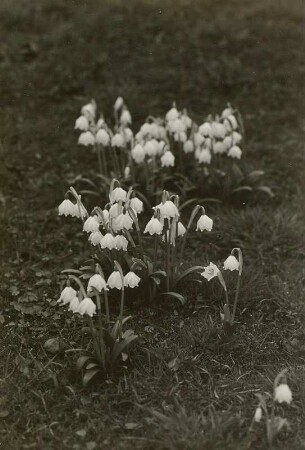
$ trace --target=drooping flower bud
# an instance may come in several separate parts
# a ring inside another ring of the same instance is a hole
[[[124,101],[122,97],[118,97],[115,102],[114,105],[114,109],[117,111],[121,109],[124,103]]]
[[[211,231],[213,227],[213,220],[205,214],[203,214],[199,219],[197,222],[197,224],[196,231],[200,230],[201,231]]]
[[[228,153],[228,157],[229,155],[230,157],[240,159],[242,154],[242,151],[238,146],[234,145],[235,146],[231,147]]]
[[[201,275],[209,281],[213,278],[219,275],[217,274],[220,272],[218,268],[214,263],[210,262],[210,264],[204,268],[204,272],[201,273]]]
[[[169,167],[169,166],[173,167],[175,163],[175,158],[172,152],[168,150],[162,155],[161,160],[161,166],[164,167]]]
[[[93,145],[95,144],[95,139],[94,135],[89,131],[88,131],[81,133],[78,140],[78,144],[86,146]]]
[[[224,261],[224,266],[222,267],[226,270],[230,270],[231,271],[235,270],[239,270],[239,262],[235,256],[231,255]]]
[[[278,402],[279,403],[285,403],[290,404],[292,400],[292,393],[289,387],[286,383],[281,383],[283,384],[279,384],[275,389],[274,396],[274,400]]]
[[[123,285],[123,281],[121,276],[119,272],[117,271],[113,271],[109,277],[107,281],[108,286],[112,289],[114,288],[118,289],[122,289]]]
[[[163,230],[163,225],[157,218],[153,217],[152,217],[145,227],[144,233],[148,233],[151,235],[158,234],[156,235],[161,235]]]
[[[96,308],[96,306],[92,299],[88,297],[85,297],[79,304],[79,305],[76,311],[78,313],[81,315],[85,315],[85,314],[91,317],[95,314]]]
[[[131,271],[127,273],[124,278],[124,285],[131,288],[138,287],[139,283],[142,280],[132,271]]]
[[[76,119],[75,126],[74,128],[83,131],[87,131],[89,128],[89,123],[88,118],[82,115]]]
[[[88,283],[87,292],[89,293],[93,291],[93,287],[94,288],[99,292],[100,292],[103,290],[108,290],[105,280],[100,274],[95,274],[89,279]]]
[[[66,304],[71,302],[71,301],[76,295],[76,291],[70,286],[66,286],[61,293],[58,303]]]
[[[96,135],[96,143],[101,144],[104,146],[108,146],[110,142],[110,137],[106,130],[101,128],[102,129],[99,129]]]

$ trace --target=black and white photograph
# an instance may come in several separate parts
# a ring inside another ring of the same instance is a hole
[[[0,450],[305,450],[305,59],[305,0],[0,0]]]

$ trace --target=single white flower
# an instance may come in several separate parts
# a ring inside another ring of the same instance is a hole
[[[132,140],[133,136],[133,133],[131,129],[129,128],[124,128],[123,132],[124,136],[126,142],[128,143]]]
[[[73,312],[73,313],[77,312],[78,308],[80,303],[78,298],[76,296],[71,300],[68,310]]]
[[[194,145],[193,141],[189,140],[188,139],[185,143],[184,141],[183,149],[185,153],[192,153],[194,150]]]
[[[199,163],[210,164],[212,156],[210,150],[206,148],[202,149],[196,149],[195,155]]]
[[[222,154],[226,152],[226,147],[223,141],[216,141],[213,146],[213,150],[214,154]]]
[[[234,145],[235,146],[231,147],[228,153],[228,157],[229,155],[230,157],[240,159],[242,154],[242,151],[238,146]]]
[[[94,288],[99,292],[100,292],[103,290],[108,290],[107,287],[105,280],[100,274],[94,274],[89,280],[88,282],[87,291],[89,293],[93,291],[93,287]]]
[[[76,312],[82,315],[86,315],[85,314],[91,317],[95,314],[96,309],[96,305],[92,300],[91,298],[87,297],[80,302]]]
[[[156,156],[158,151],[158,142],[154,139],[153,139],[146,142],[143,148],[146,155],[151,156]]]
[[[203,143],[205,140],[202,134],[198,133],[195,133],[194,136],[194,143],[196,147],[200,147]]]
[[[226,150],[226,151],[230,149],[233,145],[233,137],[231,136],[226,136],[223,141],[222,140],[224,146]]]
[[[168,122],[168,127],[171,133],[180,133],[185,132],[186,127],[185,126],[183,122],[180,118],[176,118],[175,120],[172,120]]]
[[[122,107],[124,103],[124,101],[122,97],[118,97],[115,102],[114,105],[114,109],[117,111],[122,108]]]
[[[178,234],[177,232],[178,237],[183,236],[185,234],[186,230],[185,226],[179,221],[178,224]]]
[[[175,158],[172,152],[168,150],[162,155],[161,160],[161,166],[163,167],[167,167],[171,166],[173,167],[175,163]]]
[[[139,283],[142,280],[132,271],[131,271],[127,273],[124,278],[124,285],[131,288],[138,287]]]
[[[231,255],[224,261],[224,266],[222,267],[226,270],[230,270],[231,271],[235,270],[239,270],[239,262],[235,256]]]
[[[70,303],[72,299],[76,296],[76,291],[70,286],[66,286],[61,293],[58,303],[62,302],[64,304]]]
[[[261,421],[262,415],[262,409],[261,407],[257,407],[255,413],[254,418],[255,422],[259,423]]]
[[[89,237],[89,241],[95,246],[96,246],[101,243],[100,242],[103,236],[101,232],[99,231],[94,231],[96,232],[92,232]]]
[[[176,206],[172,201],[168,200],[164,203],[160,203],[162,204],[158,205],[160,211],[160,215],[162,219],[167,219],[180,217],[179,216],[179,214],[178,210]]]
[[[114,239],[115,239],[115,241],[116,249],[119,250],[127,251],[128,243],[128,241],[124,236],[120,235],[116,235]]]
[[[82,115],[76,119],[75,126],[74,128],[83,131],[87,131],[89,128],[89,123],[88,118]]]
[[[218,268],[214,263],[210,262],[210,264],[204,268],[204,272],[201,273],[201,275],[209,281],[213,278],[217,276],[219,272],[220,272]]]
[[[118,217],[119,213],[119,204],[117,203],[115,203],[110,207],[109,212],[109,217],[110,219],[114,219],[114,218]]]
[[[201,125],[200,125],[198,130],[200,134],[201,134],[206,137],[208,137],[212,135],[212,128],[210,123],[208,122],[206,122]]]
[[[68,199],[66,199],[59,205],[58,210],[58,214],[60,215],[69,216],[69,215],[73,216],[73,217],[77,215],[75,208],[76,205]]]
[[[281,383],[283,384],[279,384],[275,389],[274,400],[278,402],[279,403],[284,403],[290,404],[292,400],[292,393],[289,387],[286,383]]]
[[[240,143],[242,139],[242,135],[238,132],[237,131],[233,131],[232,136],[233,144],[236,145]]]
[[[166,120],[168,121],[172,121],[178,118],[179,116],[178,110],[174,107],[170,109],[166,114]]]
[[[197,223],[196,231],[200,230],[201,231],[207,230],[205,231],[211,231],[213,226],[213,220],[205,214],[202,214]]]
[[[107,281],[107,285],[112,289],[114,288],[118,289],[122,289],[123,285],[123,282],[120,273],[117,271],[113,271],[109,277]]]
[[[124,146],[124,141],[123,137],[120,133],[116,133],[112,138],[111,140],[111,144],[113,147],[117,147],[120,148]]]
[[[139,198],[135,197],[133,197],[130,201],[130,205],[133,210],[138,214],[140,214],[143,210],[143,203]]]
[[[78,144],[86,146],[93,145],[95,144],[95,139],[94,135],[89,131],[88,131],[81,133],[78,140]]]
[[[109,196],[110,201],[112,204],[120,201],[125,202],[127,198],[127,192],[123,189],[120,187],[116,187],[111,193]]]
[[[106,130],[102,128],[100,129],[99,129],[96,135],[96,143],[101,144],[104,146],[108,146],[110,142],[110,137]]]
[[[83,230],[84,231],[88,233],[91,233],[99,230],[99,225],[100,225],[96,217],[89,216],[85,222],[84,221]]]
[[[132,229],[133,224],[133,220],[132,219],[128,213],[121,213],[115,220],[115,226],[117,231],[123,230],[124,229],[128,230]]]
[[[148,233],[151,235],[158,234],[156,235],[161,235],[163,230],[163,225],[157,218],[153,217],[152,217],[145,227],[144,233]]]
[[[141,144],[137,144],[131,151],[132,158],[134,159],[137,164],[139,164],[143,162],[146,154],[144,149]]]
[[[123,110],[120,117],[120,123],[124,125],[128,125],[132,123],[132,120],[131,115],[128,109],[127,108]]]
[[[115,239],[111,233],[108,233],[104,236],[103,236],[100,242],[100,245],[102,249],[106,248],[110,250],[114,249],[116,246]]]
[[[226,126],[218,122],[213,122],[211,126],[213,136],[218,139],[224,139],[225,136],[227,131]]]

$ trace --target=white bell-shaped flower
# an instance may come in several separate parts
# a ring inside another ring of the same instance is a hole
[[[132,120],[131,115],[128,109],[127,108],[123,110],[120,117],[120,123],[123,125],[128,125],[132,123]]]
[[[114,288],[118,289],[122,289],[123,285],[123,281],[121,276],[119,272],[117,271],[113,271],[109,277],[107,281],[107,285],[112,289]]]
[[[188,153],[192,153],[194,150],[194,145],[193,141],[189,140],[188,139],[185,143],[184,141],[183,149],[186,154]]]
[[[286,383],[281,383],[283,384],[280,384],[275,388],[274,399],[276,401],[279,403],[285,403],[290,404],[292,400],[292,393],[289,387]]]
[[[99,292],[101,292],[103,290],[108,290],[105,280],[100,274],[95,274],[89,279],[88,283],[87,290],[88,293],[93,292],[93,288],[94,288]]]
[[[115,240],[114,236],[110,233],[108,233],[104,236],[103,236],[100,242],[100,245],[102,249],[107,249],[111,250],[115,248],[116,246]]]
[[[120,187],[116,187],[111,193],[109,196],[110,200],[110,201],[112,204],[119,201],[126,202],[127,196],[127,192],[123,189]]]
[[[88,131],[81,133],[78,140],[78,144],[86,146],[94,145],[95,143],[95,138],[93,134],[89,131]]]
[[[226,270],[230,270],[231,271],[235,270],[239,270],[239,262],[235,256],[231,255],[224,261],[224,266],[222,267]]]
[[[116,249],[118,250],[127,251],[128,243],[128,241],[124,236],[120,235],[116,235],[115,237],[115,241]]]
[[[174,107],[170,109],[166,114],[166,120],[168,121],[172,121],[178,118],[179,117],[179,113],[177,109]]]
[[[133,210],[138,214],[140,214],[143,210],[143,203],[139,198],[135,197],[133,197],[130,201],[130,205]]]
[[[128,230],[132,229],[133,224],[133,220],[132,219],[128,213],[121,213],[115,220],[115,226],[117,231],[123,230],[124,229]]]
[[[224,139],[225,136],[227,131],[226,127],[221,123],[217,122],[213,122],[211,126],[212,128],[212,132],[213,136],[217,139]]]
[[[123,106],[124,102],[123,98],[119,96],[116,100],[114,104],[114,108],[116,111],[120,110]]]
[[[124,141],[123,137],[120,133],[116,133],[112,138],[111,140],[111,144],[113,147],[117,147],[120,148],[124,146]]]
[[[206,148],[205,148],[198,151],[197,150],[195,155],[199,163],[208,164],[212,163],[211,162],[211,158],[212,158],[210,150]]]
[[[226,136],[222,142],[227,152],[233,145],[233,138],[231,134],[230,136]]]
[[[73,313],[77,312],[78,308],[80,303],[78,298],[75,296],[71,301],[69,305],[69,306],[68,310],[73,312]]]
[[[109,218],[112,219],[116,219],[114,218],[118,217],[119,213],[119,204],[117,203],[115,203],[110,207],[109,212]]]
[[[212,135],[212,128],[210,123],[208,122],[206,122],[199,126],[199,133],[206,137],[208,137]]]
[[[225,108],[222,112],[221,117],[224,118],[228,118],[232,113],[232,108],[230,107]]]
[[[103,236],[101,232],[100,231],[96,231],[91,233],[88,240],[92,243],[92,245],[96,246],[101,243],[100,242]]]
[[[183,122],[180,118],[176,118],[175,120],[168,122],[168,126],[169,130],[173,133],[178,133],[185,132],[186,127],[185,126]]]
[[[160,211],[160,215],[162,219],[166,219],[175,218],[179,217],[179,213],[177,208],[175,204],[172,201],[168,200],[164,202],[166,203],[160,203],[162,204],[158,205]]]
[[[131,150],[132,159],[133,158],[137,164],[139,164],[143,162],[146,154],[144,149],[142,145],[138,144]]]
[[[235,146],[231,147],[228,153],[228,157],[229,156],[233,158],[240,159],[242,154],[242,150],[237,145],[233,145]]]
[[[88,118],[82,115],[76,119],[75,126],[74,128],[83,131],[87,131],[89,128],[89,123]]]
[[[214,154],[222,154],[226,152],[226,147],[223,141],[216,141],[213,146],[213,150]]]
[[[210,264],[204,268],[204,272],[201,273],[201,275],[209,281],[213,278],[217,276],[219,272],[220,272],[218,268],[214,263],[210,262]]]
[[[98,231],[100,225],[96,217],[89,216],[87,219],[84,223],[83,227],[83,231],[90,233],[97,231]]]
[[[91,298],[87,297],[85,297],[79,304],[78,308],[77,308],[76,312],[82,315],[87,315],[91,317],[95,314],[96,309],[96,305],[92,300]]]
[[[178,224],[178,231],[177,233],[178,237],[183,236],[185,234],[186,230],[185,226],[182,224],[183,223],[179,221]]]
[[[110,142],[110,137],[106,130],[102,128],[100,129],[99,129],[96,135],[96,143],[101,144],[104,146],[108,146]]]
[[[205,214],[202,214],[197,222],[196,232],[197,231],[211,231],[213,227],[213,220]]]
[[[242,140],[242,136],[239,132],[235,131],[232,133],[232,137],[233,143],[234,145],[238,145]]]
[[[151,235],[158,234],[156,235],[161,235],[163,230],[163,225],[157,218],[153,217],[152,217],[145,227],[144,233],[148,233]]]
[[[161,160],[161,166],[164,167],[173,167],[175,163],[175,158],[172,152],[168,150],[162,155]]]
[[[61,293],[58,303],[62,303],[65,304],[70,303],[72,299],[76,296],[76,291],[70,286],[66,286]]]
[[[66,199],[59,205],[58,210],[58,214],[60,215],[69,216],[69,215],[73,216],[73,217],[77,215],[76,212],[75,207],[76,205],[68,199]]]
[[[132,271],[131,271],[127,273],[124,278],[124,285],[127,287],[133,288],[138,287],[139,283],[142,280]]]

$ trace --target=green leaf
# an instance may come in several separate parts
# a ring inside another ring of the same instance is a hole
[[[224,321],[226,322],[230,322],[231,320],[231,315],[229,307],[226,303],[224,306]]]
[[[185,298],[180,294],[175,292],[166,292],[159,295],[167,295],[172,297],[178,300],[184,305],[186,302]]]
[[[92,369],[88,371],[86,371],[83,377],[83,385],[86,386],[87,386],[90,381],[91,381],[94,376],[101,372],[101,369],[97,368],[99,369]]]
[[[259,186],[255,189],[257,190],[261,190],[260,191],[264,192],[270,196],[271,198],[274,197],[274,193],[272,192],[271,188],[270,188],[267,186]]]
[[[253,188],[249,186],[245,185],[247,186],[241,186],[237,188],[236,188],[232,191],[233,193],[245,191],[252,192],[253,190]]]
[[[82,271],[81,270],[73,269],[64,269],[66,270],[62,270],[61,273],[69,273],[82,274]]]
[[[176,284],[177,283],[187,276],[200,270],[204,270],[204,267],[202,266],[193,266],[193,267],[186,270],[180,275],[178,277],[176,280]]]

